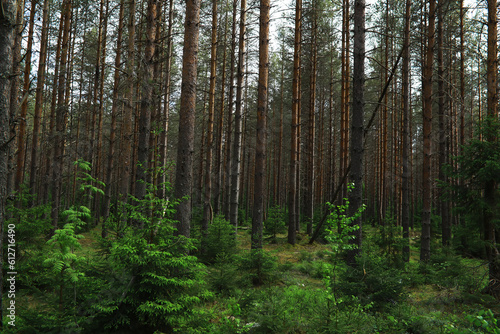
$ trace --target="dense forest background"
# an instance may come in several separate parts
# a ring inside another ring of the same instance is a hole
[[[283,2],[245,0],[181,1],[1,0],[0,26],[0,194],[3,322],[6,329],[13,330],[8,306],[15,300],[17,325],[29,332],[96,331],[235,333],[246,332],[376,332],[416,332],[407,313],[389,311],[389,304],[398,305],[405,290],[430,283],[459,291],[458,303],[475,294],[468,318],[452,319],[440,328],[453,334],[480,329],[497,334],[494,301],[500,299],[499,206],[500,156],[498,112],[498,5],[496,1],[405,0],[355,1],[300,0]],[[267,327],[262,315],[285,306],[285,302],[313,300],[321,310],[303,309],[303,322],[292,328],[284,325],[295,317],[290,309],[283,313],[283,329]],[[303,271],[314,279],[315,290],[278,289],[279,274]],[[370,329],[348,328],[350,315],[368,325],[366,315],[388,313]],[[255,319],[251,304],[266,297],[260,288],[268,285],[267,296],[277,302]],[[11,278],[16,282],[14,298],[10,294]],[[461,277],[452,287],[445,284],[453,277]]]

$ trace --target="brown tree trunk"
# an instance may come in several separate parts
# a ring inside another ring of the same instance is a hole
[[[168,134],[170,111],[171,80],[172,49],[173,39],[172,35],[173,27],[174,6],[173,0],[169,0],[168,13],[168,21],[167,38],[165,50],[166,50],[165,69],[165,97],[162,118],[162,129],[160,137],[160,165],[163,169],[160,174],[159,187],[160,193],[159,197],[163,199],[166,198],[166,172],[165,168],[167,165],[168,139]]]
[[[230,212],[230,221],[237,231],[238,221],[238,212],[240,199],[241,179],[241,158],[242,152],[241,148],[242,138],[242,113],[243,91],[245,72],[245,63],[246,51],[245,46],[246,24],[246,0],[241,0],[240,9],[239,42],[237,75],[236,94],[234,121],[234,135],[232,155],[231,185]]]
[[[443,170],[443,166],[447,163],[447,158],[448,154],[447,147],[447,138],[448,130],[446,126],[448,117],[445,102],[444,75],[445,76],[443,51],[444,47],[444,21],[443,8],[444,4],[441,0],[437,8],[438,17],[438,25],[437,30],[438,56],[438,100],[439,134],[439,180],[446,183],[447,179]],[[448,202],[441,198],[443,195],[442,189],[438,189],[438,200],[441,218],[442,236],[442,244],[447,247],[451,241],[451,223],[448,212]]]
[[[364,135],[364,89],[365,79],[364,75],[365,41],[365,0],[356,0],[354,10],[354,60],[353,83],[353,98],[350,155],[351,158],[350,180],[354,183],[354,187],[349,195],[349,215],[353,217],[363,205],[363,183],[364,179],[363,175]],[[351,242],[357,247],[347,253],[347,260],[350,265],[355,265],[355,257],[360,254],[362,242],[361,236],[362,232],[362,218],[359,217],[351,223],[360,227],[352,234],[354,238]]]
[[[227,27],[227,15],[226,15],[223,41],[225,42],[222,44],[223,51],[221,85],[220,110],[217,128],[216,154],[215,159],[214,183],[213,206],[214,210],[213,211],[214,216],[219,215],[221,201],[222,177],[223,163],[222,159],[223,147],[223,136],[224,118],[226,74],[226,60],[227,54],[226,49]]]
[[[33,39],[34,23],[36,8],[36,1],[32,1],[30,13],[28,39],[25,60],[23,92],[22,94],[23,98],[21,104],[21,110],[19,120],[19,128],[17,136],[17,159],[16,166],[17,166],[14,185],[15,191],[19,191],[24,178],[25,153],[26,139],[25,137],[26,133],[26,120],[28,105],[28,97],[30,85],[31,64]]]
[[[36,186],[36,176],[38,173],[38,161],[39,139],[43,99],[43,91],[45,82],[45,78],[47,55],[48,33],[49,11],[49,0],[44,0],[43,7],[42,32],[40,44],[40,50],[37,74],[37,84],[35,98],[34,115],[32,137],[30,179],[29,184],[30,194],[33,195],[36,193],[35,184]]]
[[[8,146],[10,134],[9,123],[10,101],[10,96],[13,65],[14,29],[16,22],[16,1],[10,0],[6,1],[2,1],[2,9],[0,12],[0,57],[3,61],[0,62],[0,267],[3,268],[4,256],[3,256],[4,242],[5,208],[8,191],[7,187],[8,169],[7,161],[8,159]],[[3,284],[0,284],[0,305],[3,305]],[[0,282],[3,282],[3,270],[0,270]],[[0,319],[3,319],[3,306],[0,311]]]
[[[228,100],[228,115],[227,120],[226,143],[226,168],[225,172],[226,176],[225,191],[225,195],[223,212],[227,220],[230,220],[231,187],[231,178],[232,164],[233,162],[231,157],[232,151],[232,141],[231,137],[233,132],[233,109],[234,105],[233,101],[234,97],[234,70],[236,58],[236,24],[237,8],[238,0],[233,0],[232,25],[231,42],[230,75],[229,81],[230,85]]]
[[[269,57],[269,33],[270,11],[270,0],[260,0],[260,14],[259,21],[260,25],[259,34],[259,70],[258,89],[257,112],[256,145],[255,162],[254,193],[254,202],[252,222],[251,249],[262,249],[262,234],[264,215],[265,181],[266,163],[267,117],[268,87]]]
[[[205,170],[204,193],[203,217],[201,225],[203,231],[206,233],[207,229],[213,218],[213,210],[211,201],[212,185],[212,164],[214,129],[215,94],[216,78],[217,50],[217,0],[212,0],[212,28],[211,43],[210,78],[208,114],[206,145]]]
[[[403,89],[403,93],[402,97],[403,101],[403,117],[402,140],[402,212],[401,216],[402,220],[403,236],[403,241],[404,243],[402,252],[404,261],[409,263],[410,257],[410,241],[409,237],[410,217],[410,165],[409,158],[411,151],[409,146],[410,144],[410,92],[409,88],[410,80],[410,34],[411,12],[411,0],[406,0],[405,19],[404,44],[402,80]]]
[[[153,85],[154,57],[156,32],[157,0],[148,0],[147,7],[146,26],[146,44],[144,54],[144,61],[143,76],[141,86],[142,90],[139,123],[137,162],[138,164],[135,177],[135,189],[134,196],[139,201],[144,199],[146,195],[147,181],[147,177],[149,165],[149,144],[151,132],[151,108],[153,104]],[[139,228],[144,228],[144,221],[134,223]]]
[[[177,207],[176,218],[178,222],[177,230],[179,234],[189,237],[190,233],[191,205],[191,195],[193,171],[194,132],[196,97],[196,91],[197,59],[199,35],[200,11],[200,0],[186,0],[186,8],[183,59],[180,110],[178,146],[175,184],[174,191],[174,195],[176,199],[182,200]]]
[[[65,0],[62,5],[63,31],[61,46],[61,55],[59,67],[59,72],[57,98],[57,108],[56,113],[55,128],[52,170],[52,208],[51,215],[53,227],[52,234],[57,229],[60,201],[60,193],[62,184],[63,168],[63,161],[65,142],[65,134],[68,110],[66,102],[66,85],[67,67],[69,44],[69,37],[71,22],[72,4],[71,0]]]
[[[315,189],[314,185],[315,175],[315,133],[316,131],[315,126],[316,121],[315,117],[316,101],[316,79],[317,57],[317,48],[316,41],[317,27],[316,10],[314,0],[312,6],[312,13],[313,17],[312,22],[311,53],[310,93],[308,125],[308,136],[307,143],[308,147],[307,158],[307,168],[306,195],[304,200],[305,204],[304,213],[307,224],[307,232],[310,236],[312,233],[312,226],[314,218],[314,195]]]
[[[350,22],[349,7],[350,5],[348,0],[343,0],[342,32],[342,40],[341,61],[342,65],[341,82],[341,127],[340,131],[341,135],[340,142],[340,157],[339,182],[342,182],[343,178],[348,166],[349,132],[349,103],[350,65],[349,67],[350,59],[349,53],[350,37]],[[347,189],[347,182],[346,182],[342,191],[340,199],[341,200],[346,197]]]
[[[111,112],[111,118],[109,144],[109,149],[107,165],[105,196],[102,208],[102,216],[103,220],[102,233],[102,237],[106,239],[107,233],[107,228],[106,223],[110,213],[111,193],[113,178],[113,173],[115,154],[116,126],[116,120],[118,115],[119,109],[122,104],[119,100],[120,74],[121,70],[121,56],[122,52],[121,48],[123,35],[123,27],[125,0],[121,0],[120,5],[118,23],[117,42],[116,46],[114,79],[112,107]]]
[[[436,0],[430,0],[429,5],[427,35],[427,47],[424,54],[426,58],[423,71],[422,87],[423,95],[423,153],[422,196],[423,200],[422,217],[421,247],[420,258],[421,261],[429,261],[431,252],[430,246],[431,236],[431,215],[432,193],[431,161],[432,153],[432,100],[433,66],[434,52]]]
[[[12,74],[10,98],[11,99],[10,104],[10,137],[18,141],[20,136],[16,132],[16,125],[20,117],[18,114],[19,106],[21,99],[20,98],[19,85],[21,74],[21,66],[22,58],[21,54],[22,42],[22,36],[24,28],[24,19],[25,1],[23,0],[19,0],[16,5],[17,6],[15,34],[14,36]],[[15,183],[14,162],[16,153],[15,149],[17,146],[14,140],[9,143],[8,168],[9,175],[7,182],[7,192],[10,194],[13,190],[17,189],[17,185]]]
[[[119,195],[121,200],[126,202],[129,194],[131,176],[133,168],[131,158],[132,160],[133,130],[132,123],[133,119],[135,102],[134,101],[135,73],[134,75],[135,59],[135,22],[136,0],[131,0],[129,4],[129,11],[127,51],[127,59],[125,67],[127,72],[127,79],[128,83],[127,90],[125,94],[125,103],[122,122],[121,159],[121,165],[123,169],[121,176]]]
[[[298,186],[297,182],[298,162],[298,116],[300,112],[300,66],[302,15],[302,0],[296,0],[295,13],[295,29],[293,75],[292,90],[292,106],[291,141],[290,162],[289,187],[288,211],[289,213],[288,239],[288,243],[294,245],[296,241],[296,228],[298,220],[297,213],[297,190]]]
[[[488,0],[488,43],[487,66],[487,106],[488,110],[487,117],[487,129],[490,133],[486,139],[489,142],[494,142],[499,139],[493,133],[492,128],[498,120],[498,87],[497,81],[498,61],[497,46],[498,42],[497,33],[497,0]],[[498,185],[495,181],[486,183],[484,195],[486,203],[483,216],[484,232],[484,239],[486,247],[486,253],[489,264],[489,283],[487,290],[498,299],[500,299],[500,254],[497,246],[495,220],[497,219],[496,209],[497,203],[497,189]]]

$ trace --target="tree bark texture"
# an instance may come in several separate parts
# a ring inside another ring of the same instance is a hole
[[[259,21],[260,25],[259,34],[259,70],[258,89],[257,112],[256,146],[255,161],[254,194],[254,202],[252,222],[251,249],[262,249],[262,234],[264,215],[265,189],[266,157],[267,125],[268,80],[269,66],[269,34],[270,12],[270,0],[260,0],[260,16]]]
[[[364,71],[365,49],[365,0],[356,0],[354,7],[354,59],[353,82],[353,98],[352,115],[351,136],[350,149],[351,159],[350,180],[354,183],[354,187],[349,195],[349,213],[352,217],[363,205],[363,179],[364,131],[364,95],[365,75]],[[362,228],[362,218],[359,217],[352,223],[360,227],[353,234],[355,238],[352,242],[357,246],[354,250],[348,252],[347,258],[348,264],[355,265],[355,258],[361,251],[362,240],[361,236]]]
[[[186,0],[186,9],[183,56],[180,110],[178,148],[177,154],[176,175],[174,190],[174,196],[181,201],[177,207],[176,218],[178,222],[177,231],[180,235],[190,237],[191,203],[191,191],[193,183],[193,169],[194,135],[196,96],[198,48],[199,36],[200,12],[200,0]]]
[[[430,246],[431,236],[431,215],[432,193],[432,177],[431,173],[432,155],[432,102],[433,64],[434,56],[436,0],[430,0],[429,5],[427,35],[427,47],[425,51],[425,62],[423,72],[422,86],[423,96],[423,155],[422,192],[423,203],[422,216],[421,248],[420,261],[429,261],[431,252]]]
[[[5,1],[1,1],[2,9],[0,12],[0,59],[4,60],[0,62],[0,265],[3,269],[3,262],[5,213],[6,200],[8,195],[7,191],[8,165],[7,167],[8,153],[8,147],[10,131],[9,124],[10,100],[10,96],[12,73],[14,34],[14,29],[16,21],[16,1],[10,0]],[[2,305],[3,295],[3,284],[0,284],[0,305]],[[3,270],[0,270],[0,282],[3,282]],[[0,319],[3,319],[3,306],[0,311]]]

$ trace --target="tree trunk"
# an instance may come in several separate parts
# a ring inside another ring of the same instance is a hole
[[[129,4],[129,13],[127,51],[127,59],[125,67],[127,74],[128,85],[125,94],[125,103],[122,122],[121,159],[121,165],[123,169],[121,176],[119,195],[121,200],[126,202],[129,194],[131,176],[133,168],[131,158],[132,160],[133,131],[132,124],[134,112],[134,97],[135,75],[134,71],[135,63],[135,22],[136,0],[131,0]]]
[[[186,0],[186,11],[183,56],[182,79],[179,118],[179,130],[175,185],[174,190],[174,196],[181,201],[177,207],[176,218],[178,222],[177,230],[179,234],[190,237],[191,201],[190,197],[192,188],[193,168],[194,132],[196,97],[197,56],[198,50],[200,15],[200,0]]]
[[[423,94],[423,153],[422,196],[423,200],[422,219],[421,246],[420,261],[429,261],[431,252],[430,246],[431,236],[431,214],[432,192],[431,160],[432,154],[432,91],[433,69],[435,30],[435,23],[436,1],[430,0],[429,5],[427,35],[427,48],[425,51],[426,60],[424,65],[423,74],[422,90]]]
[[[307,158],[307,168],[306,195],[304,200],[305,208],[304,212],[307,223],[307,232],[310,236],[312,233],[312,226],[314,219],[314,195],[315,189],[314,185],[315,175],[315,131],[316,133],[315,125],[316,121],[315,117],[316,101],[316,79],[317,57],[317,48],[316,44],[317,24],[315,3],[313,0],[312,7],[312,13],[313,17],[312,21],[311,52],[311,62],[310,85],[310,92],[308,126],[308,136],[307,143],[308,147]]]
[[[144,54],[144,63],[142,85],[142,94],[139,123],[138,149],[137,158],[137,169],[135,179],[135,198],[139,201],[144,199],[146,194],[148,169],[149,165],[149,143],[151,132],[151,111],[153,96],[153,85],[154,57],[156,32],[157,0],[148,0],[146,23],[146,44]],[[144,222],[136,224],[139,228],[143,228]]]
[[[57,102],[56,118],[55,123],[54,148],[52,173],[52,210],[51,214],[53,227],[52,233],[57,229],[60,201],[60,193],[62,184],[63,168],[63,161],[65,142],[65,134],[68,110],[66,102],[66,85],[67,67],[69,44],[69,37],[71,22],[71,0],[65,0],[62,7],[63,25],[62,27],[63,31],[61,47],[61,53],[58,83]]]
[[[24,71],[24,78],[21,109],[19,120],[19,129],[17,137],[18,139],[17,144],[17,161],[16,166],[17,166],[14,185],[16,191],[19,191],[24,179],[24,174],[26,138],[25,139],[26,131],[26,120],[28,105],[28,97],[30,85],[31,63],[32,51],[34,24],[34,20],[36,9],[36,1],[32,1],[31,6],[29,24],[29,28]]]
[[[260,0],[260,16],[259,21],[260,25],[259,34],[259,70],[258,89],[257,112],[256,145],[255,161],[254,194],[254,202],[252,222],[251,249],[262,249],[262,234],[264,215],[265,181],[266,163],[267,117],[268,87],[269,57],[269,33],[270,11],[270,0]]]
[[[409,156],[411,153],[409,146],[410,142],[410,133],[409,128],[410,124],[409,120],[410,114],[410,92],[409,88],[410,78],[410,34],[411,12],[411,0],[406,0],[405,21],[403,64],[402,78],[403,92],[402,98],[403,100],[403,112],[402,145],[402,215],[403,241],[404,243],[402,252],[404,261],[409,263],[410,257],[410,242],[409,235],[410,217],[409,213],[410,207],[410,173]]]
[[[300,81],[299,83],[300,73],[301,33],[302,17],[302,0],[296,0],[295,15],[295,29],[293,75],[292,90],[292,106],[291,141],[290,162],[288,210],[289,214],[288,239],[288,243],[294,245],[296,241],[296,229],[298,218],[296,214],[297,200],[297,190],[298,186],[297,181],[298,159],[298,116],[300,112]]]
[[[500,254],[497,246],[495,220],[498,218],[496,212],[497,201],[496,196],[498,184],[495,181],[486,183],[484,193],[486,204],[483,221],[484,227],[484,239],[486,247],[486,252],[489,263],[489,284],[487,288],[488,292],[500,300]],[[488,110],[487,119],[487,130],[491,133],[493,133],[492,128],[498,120],[498,90],[497,81],[498,61],[497,46],[498,42],[497,35],[497,0],[488,0],[488,43],[487,66],[487,106]],[[494,135],[490,133],[486,139],[489,142],[494,142],[499,139]]]
[[[237,6],[238,2],[237,0],[233,0],[232,24],[231,43],[230,77],[229,81],[230,85],[228,100],[228,115],[227,120],[226,143],[226,168],[225,172],[226,176],[225,191],[224,207],[223,211],[226,219],[230,220],[231,187],[231,182],[232,160],[231,156],[232,152],[232,142],[231,138],[233,131],[233,111],[234,103],[233,105],[234,91],[234,71],[236,56],[236,26]]]
[[[348,0],[343,0],[342,32],[342,40],[341,61],[342,65],[341,82],[341,122],[340,155],[339,182],[343,181],[343,175],[344,175],[348,165],[349,133],[349,85],[350,69],[349,65],[350,59],[349,53],[350,37],[350,22],[349,7],[350,5]],[[338,200],[342,201],[346,196],[347,188],[347,182],[342,191],[341,196]]]
[[[102,216],[103,220],[102,233],[102,237],[106,239],[107,233],[106,222],[109,216],[111,199],[111,193],[113,178],[113,173],[115,153],[116,127],[116,121],[120,105],[119,96],[120,79],[121,65],[121,46],[123,35],[124,0],[120,0],[120,5],[118,23],[117,42],[116,46],[114,79],[112,107],[111,112],[111,125],[109,141],[109,149],[107,165],[105,196],[102,208]]]
[[[443,182],[448,181],[442,167],[447,163],[447,158],[448,154],[447,147],[447,138],[448,130],[446,126],[448,117],[445,102],[444,75],[444,61],[443,57],[444,41],[444,21],[443,8],[444,4],[442,0],[438,5],[438,25],[437,30],[438,56],[438,100],[439,134],[439,174],[438,178]],[[451,241],[451,223],[448,212],[448,202],[442,198],[443,193],[441,189],[439,189],[438,197],[439,196],[438,202],[439,204],[442,228],[442,244],[447,247]]]
[[[0,11],[0,59],[4,60],[0,62],[0,265],[3,269],[4,255],[3,257],[4,239],[5,207],[8,194],[7,190],[8,167],[7,162],[8,158],[9,128],[10,96],[12,74],[14,38],[14,32],[16,13],[16,1],[12,0],[2,1],[2,11]],[[3,284],[0,284],[0,305],[3,305]],[[0,270],[0,282],[3,282],[3,270]],[[0,311],[0,319],[3,319],[3,306]]]
[[[245,62],[246,52],[245,45],[246,23],[246,0],[241,0],[240,9],[239,43],[237,77],[234,122],[234,135],[232,155],[231,185],[230,212],[230,221],[237,232],[238,222],[238,214],[240,198],[239,193],[240,193],[241,169],[241,161],[242,123],[242,114],[243,88],[245,73]]]
[[[14,35],[12,74],[10,98],[10,137],[19,140],[19,136],[16,132],[16,124],[20,117],[18,114],[20,99],[19,85],[21,74],[21,66],[22,58],[21,54],[22,42],[22,36],[24,28],[24,19],[25,1],[23,0],[17,1],[16,25]],[[16,141],[13,140],[9,145],[8,166],[8,172],[9,174],[7,182],[7,191],[9,195],[12,191],[18,187],[15,184],[15,178],[14,167]]]
[[[365,82],[364,71],[365,49],[365,0],[356,0],[354,10],[354,61],[353,84],[353,98],[350,153],[351,157],[350,181],[354,183],[354,187],[349,195],[349,215],[354,216],[363,205],[363,160],[364,150],[363,146],[364,142],[364,86]],[[360,254],[362,242],[361,236],[362,228],[362,219],[359,217],[351,223],[359,226],[359,229],[353,233],[354,238],[352,242],[357,248],[348,252],[347,261],[350,265],[355,265],[355,257]]]
[[[216,72],[217,56],[217,0],[212,0],[212,28],[211,43],[210,78],[209,96],[208,115],[206,146],[205,169],[204,194],[203,217],[201,226],[205,234],[213,218],[213,210],[211,202],[212,182],[212,166],[213,140],[215,101]]]
[[[35,184],[36,186],[36,176],[38,173],[38,161],[39,139],[43,99],[43,91],[45,82],[45,78],[47,55],[48,34],[49,12],[49,0],[44,0],[43,7],[42,31],[40,45],[40,50],[37,74],[37,83],[35,99],[34,114],[31,151],[31,158],[30,179],[29,184],[30,194],[32,195],[36,194]]]
[[[160,174],[159,187],[160,194],[159,197],[165,200],[166,196],[166,172],[165,168],[167,165],[168,139],[168,134],[170,111],[171,80],[171,71],[173,43],[172,30],[173,32],[173,25],[174,7],[173,0],[169,0],[168,15],[168,23],[166,48],[165,73],[165,97],[162,118],[162,129],[160,137],[160,158],[161,162],[160,166],[163,168]]]

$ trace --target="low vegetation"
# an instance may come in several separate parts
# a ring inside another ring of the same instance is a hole
[[[155,202],[148,196],[134,206],[123,207],[106,222],[108,238],[101,238],[101,224],[94,227],[86,222],[89,217],[88,208],[81,206],[63,214],[62,225],[49,240],[42,238],[52,227],[43,220],[48,210],[43,207],[16,210],[20,256],[18,260],[16,327],[5,326],[5,333],[360,333],[500,333],[500,325],[497,321],[500,308],[494,298],[481,292],[488,285],[486,261],[460,255],[453,249],[433,244],[433,255],[428,263],[417,261],[419,234],[415,230],[411,237],[412,255],[409,264],[401,261],[400,227],[365,226],[363,251],[356,266],[347,266],[343,260],[345,253],[353,247],[349,242],[351,229],[350,219],[337,210],[330,217],[320,242],[309,245],[307,235],[300,233],[301,241],[293,246],[287,243],[286,235],[282,233],[286,215],[276,210],[267,220],[266,232],[270,236],[262,251],[250,251],[250,228],[243,223],[235,236],[233,226],[221,216],[216,217],[203,238],[195,221],[192,240],[174,235],[174,223],[171,218],[175,203],[164,201]],[[143,222],[143,229],[123,224],[124,216]]]

